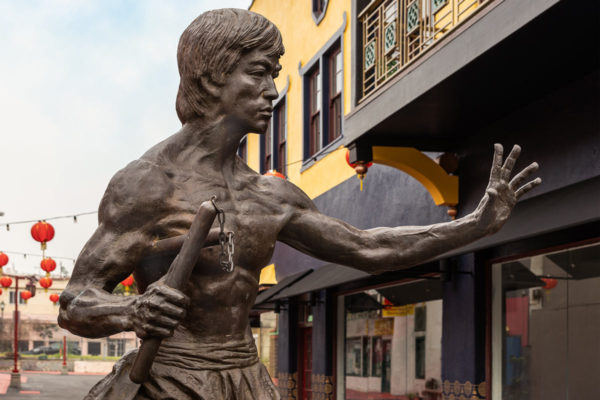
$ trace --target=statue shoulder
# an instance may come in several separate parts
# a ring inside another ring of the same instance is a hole
[[[124,231],[150,224],[168,208],[167,200],[174,191],[174,184],[166,171],[156,164],[144,159],[140,159],[132,162],[115,174],[111,180],[102,199],[99,210],[99,222],[111,226],[117,230]]]
[[[304,191],[289,180],[274,176],[259,176],[258,179],[265,185],[269,187],[270,197],[278,204],[284,204],[292,207],[295,209],[316,209],[315,205]]]

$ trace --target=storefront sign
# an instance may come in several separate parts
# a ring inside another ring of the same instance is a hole
[[[410,305],[398,306],[386,306],[382,311],[382,317],[398,317],[410,315],[414,315],[414,304],[408,304]]]

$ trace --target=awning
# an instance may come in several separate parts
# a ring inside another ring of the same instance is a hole
[[[312,272],[312,269],[308,269],[308,270],[289,276],[283,279],[276,285],[260,293],[257,297],[255,301],[255,307],[262,304],[269,302],[276,295],[280,292]]]
[[[503,288],[508,291],[511,290],[526,289],[536,287],[542,287],[546,284],[529,270],[527,266],[519,261],[503,264],[502,270]]]
[[[376,290],[395,306],[401,306],[409,304],[424,302],[443,298],[442,297],[442,281],[438,279],[436,280],[426,280],[391,286],[392,287],[380,288]]]
[[[284,289],[280,290],[277,294],[271,297],[271,300],[293,297],[301,294],[331,287],[363,278],[372,276],[365,272],[352,268],[336,264],[329,264],[318,269],[298,280]]]

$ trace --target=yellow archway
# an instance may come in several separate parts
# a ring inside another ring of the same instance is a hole
[[[457,176],[450,175],[439,165],[433,160],[415,148],[401,147],[373,146],[372,149],[373,162],[393,167],[403,171],[415,178],[426,188],[432,197],[436,205],[455,206],[458,204],[458,186],[459,180]]]

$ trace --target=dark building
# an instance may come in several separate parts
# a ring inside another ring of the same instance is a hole
[[[295,84],[303,87],[304,100],[287,98],[291,110],[298,104],[306,140],[287,137],[288,147],[303,146],[303,163],[288,176],[302,187],[303,174],[329,158],[337,145],[349,148],[349,162],[374,162],[366,175],[362,193],[357,178],[344,179],[312,198],[320,211],[364,229],[380,226],[425,225],[462,217],[475,209],[486,188],[494,142],[503,143],[506,153],[516,142],[524,148],[515,171],[537,160],[543,184],[522,198],[501,232],[411,269],[374,276],[342,265],[326,264],[278,243],[273,259],[279,283],[258,295],[255,310],[277,312],[277,377],[284,398],[321,399],[527,399],[600,399],[600,388],[595,381],[600,369],[600,43],[600,3],[596,1],[552,0],[350,0],[319,2],[326,12],[323,22],[349,11],[341,33],[342,48],[351,47],[344,88],[350,90],[341,125],[325,121],[319,126],[337,138],[315,131],[315,118],[335,118],[335,103],[322,117],[310,103],[330,81],[314,89],[309,61],[287,79],[290,88]],[[269,0],[256,0],[251,9],[265,14],[286,32],[286,23]],[[288,17],[320,23],[309,14]],[[326,60],[327,53],[315,48],[314,59]],[[325,138],[315,149],[313,137]]]

